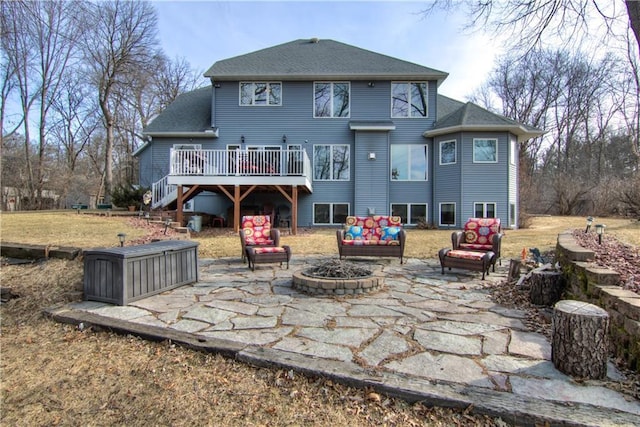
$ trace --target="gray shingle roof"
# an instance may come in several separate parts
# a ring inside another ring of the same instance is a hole
[[[346,79],[350,80],[373,79],[388,79],[437,80],[439,84],[447,77],[447,73],[328,39],[300,39],[214,63],[203,76],[211,78],[215,81],[253,79],[307,80],[312,79]]]
[[[211,128],[211,108],[212,86],[209,86],[182,94],[161,113],[144,129],[144,133],[151,135],[158,134],[175,133],[202,132]]]
[[[424,132],[424,137],[432,137],[455,132],[466,131],[508,131],[518,136],[518,140],[522,141],[542,135],[543,131],[534,127],[525,125],[513,120],[485,109],[471,102],[463,103],[438,95],[438,116],[436,122],[431,130]]]

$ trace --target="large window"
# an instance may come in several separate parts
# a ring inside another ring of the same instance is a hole
[[[427,145],[397,145],[391,145],[391,180],[406,181],[427,181],[428,165],[427,159],[428,153]]]
[[[440,203],[439,208],[439,226],[454,226],[456,222],[455,220],[456,216],[456,207],[455,203]]]
[[[479,203],[474,203],[474,214],[476,218],[496,218],[496,203],[477,202]]]
[[[240,105],[245,106],[277,106],[281,105],[281,83],[275,82],[240,82]]]
[[[337,224],[344,224],[349,211],[349,205],[345,203],[314,203],[313,208],[313,220],[314,224],[330,225]]]
[[[314,180],[350,180],[350,149],[349,145],[340,145],[314,145],[313,157],[314,167]]]
[[[422,222],[427,223],[427,204],[391,204],[391,214],[394,216],[400,216],[403,224],[414,225],[418,224]]]
[[[474,163],[497,163],[497,139],[473,139],[473,159]]]
[[[423,118],[428,116],[427,95],[427,82],[392,82],[391,87],[391,114],[393,118]]]
[[[457,160],[456,149],[456,140],[451,140],[449,141],[441,141],[439,145],[440,151],[440,165],[455,164]]]
[[[350,82],[316,82],[314,85],[314,117],[319,118],[346,117],[350,116]]]

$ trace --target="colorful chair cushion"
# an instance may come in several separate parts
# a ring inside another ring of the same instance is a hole
[[[460,250],[452,250],[447,252],[446,256],[454,258],[466,259],[479,261],[485,256],[485,252],[479,252]]]
[[[493,246],[493,237],[501,231],[500,218],[469,218],[465,224],[464,229],[465,240],[460,245],[460,247],[465,249],[486,250],[491,250]]]
[[[379,215],[370,217],[350,216],[346,217],[344,238],[342,242],[344,245],[357,246],[386,245],[400,245],[399,239],[399,235],[402,225],[400,216],[383,216]]]
[[[282,253],[286,252],[285,248],[281,247],[256,247],[258,248],[253,248],[253,249],[256,254],[273,253]]]
[[[242,227],[245,239],[245,244],[250,246],[273,245],[274,241],[271,237],[271,225],[269,216],[244,216],[242,219]]]

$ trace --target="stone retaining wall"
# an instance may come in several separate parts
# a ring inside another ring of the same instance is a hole
[[[567,298],[584,301],[600,306],[608,312],[610,317],[610,339],[615,356],[625,360],[630,368],[640,372],[640,296],[636,293],[617,286],[620,276],[616,271],[604,268],[595,264],[595,253],[578,245],[573,237],[570,231],[558,235],[556,251],[557,260],[561,265],[567,283],[566,294]]]

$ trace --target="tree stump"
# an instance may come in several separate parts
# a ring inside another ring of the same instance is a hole
[[[609,315],[605,310],[595,305],[579,301],[569,300],[562,300],[555,305],[553,313],[552,332],[552,362],[557,369],[568,375],[580,378],[593,379],[601,379],[606,377],[608,354],[608,337]]]
[[[545,270],[535,270],[531,272],[530,283],[530,302],[535,305],[552,306],[561,299],[565,286],[565,282],[561,272]]]
[[[507,282],[511,284],[512,283],[514,283],[519,279],[522,262],[520,259],[511,259],[510,262],[508,273]]]

